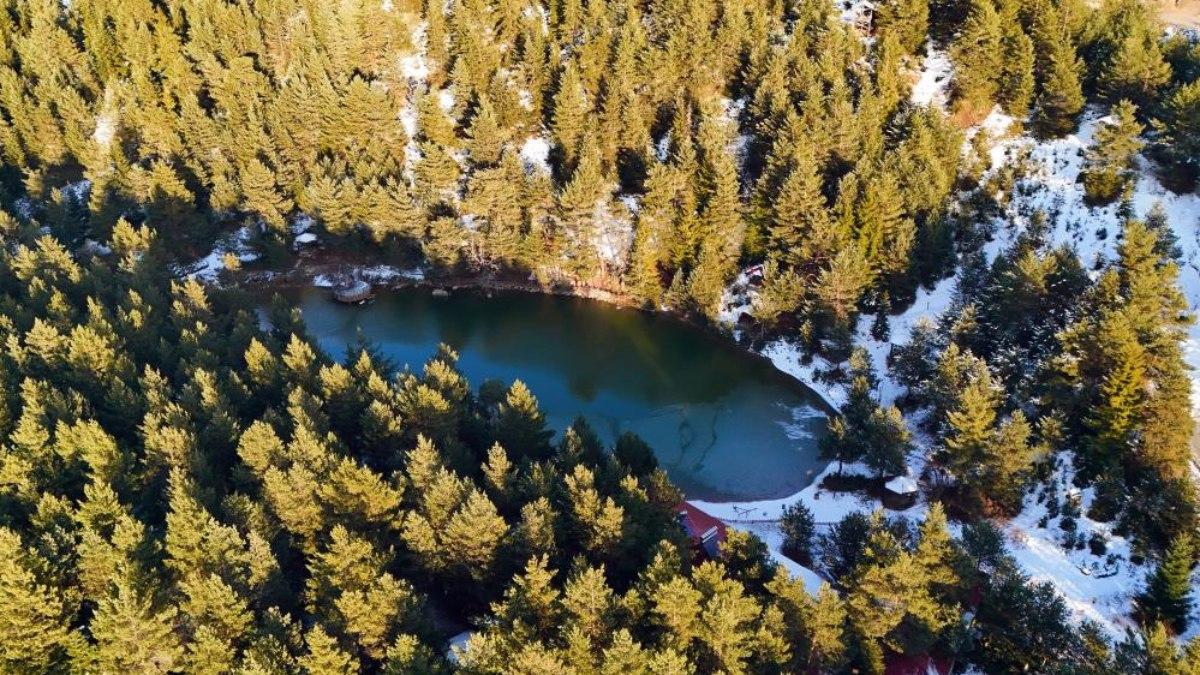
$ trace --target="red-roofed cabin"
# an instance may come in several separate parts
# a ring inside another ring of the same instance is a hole
[[[699,556],[714,560],[718,560],[721,556],[721,547],[727,537],[727,529],[725,524],[716,518],[685,501],[676,506],[676,519],[690,540],[693,551]]]

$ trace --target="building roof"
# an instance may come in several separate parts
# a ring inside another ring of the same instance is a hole
[[[691,541],[693,546],[701,550],[711,559],[719,559],[721,545],[725,542],[727,534],[727,527],[723,522],[688,502],[684,501],[679,503],[676,508],[677,519]]]
[[[885,488],[897,494],[909,494],[917,492],[919,489],[917,482],[911,477],[907,475],[902,475],[891,479],[885,484]]]

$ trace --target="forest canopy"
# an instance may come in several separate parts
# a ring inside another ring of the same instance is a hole
[[[880,672],[895,659],[934,657],[997,672],[1194,672],[1200,643],[1186,644],[1199,510],[1190,470],[1191,386],[1180,345],[1193,318],[1179,286],[1180,244],[1164,209],[1136,210],[1132,192],[1148,171],[1182,195],[1200,178],[1200,41],[1165,28],[1138,0],[893,0],[839,8],[826,0],[0,0],[0,669],[6,672],[485,673]],[[733,529],[715,561],[694,550],[675,518],[681,497],[641,440],[627,435],[608,448],[582,419],[556,435],[522,382],[466,382],[449,347],[415,371],[399,369],[365,342],[339,358],[316,347],[296,310],[278,301],[264,323],[235,283],[203,284],[186,272],[224,233],[243,232],[269,260],[287,260],[297,224],[311,222],[334,253],[412,263],[440,274],[503,274],[569,290],[600,285],[641,306],[715,321],[731,286],[758,269],[740,334],[749,343],[783,338],[847,395],[821,449],[830,462],[863,464],[880,483],[923,451],[924,520],[859,512],[817,530],[812,514],[791,506],[780,523],[785,555],[822,573],[820,591],[789,575],[757,537]],[[1123,641],[1076,617],[1051,584],[1033,582],[1006,550],[999,523],[1033,503],[1045,508],[1069,550],[1104,550],[1076,529],[1083,517],[1111,528],[1148,569]],[[1091,261],[1047,238],[1061,213],[1007,211],[1013,193],[1029,189],[1019,157],[996,167],[986,120],[998,116],[1039,141],[1070,135],[1086,116],[1096,130],[1078,159],[1087,206],[1115,213],[1114,256]],[[890,317],[951,276],[955,297],[941,319],[918,324],[878,362],[855,340],[889,341]],[[913,95],[914,82],[944,56],[944,101]],[[474,636],[448,658],[445,640],[465,625]],[[886,404],[878,392],[885,376],[903,391]],[[1058,485],[1089,493],[1088,512]]]

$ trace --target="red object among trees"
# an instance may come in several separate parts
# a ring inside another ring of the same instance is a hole
[[[889,655],[885,660],[884,675],[950,675],[954,663],[948,658],[936,658],[926,655],[909,656],[897,655]]]
[[[721,557],[721,547],[727,537],[727,527],[723,522],[688,502],[684,501],[678,504],[676,508],[676,518],[687,535],[690,541],[694,552],[714,561]]]

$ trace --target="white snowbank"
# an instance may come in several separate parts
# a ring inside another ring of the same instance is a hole
[[[426,52],[426,37],[427,23],[422,21],[412,30],[411,39],[415,51],[400,58],[398,66],[402,75],[414,83],[422,83],[427,80],[430,70],[425,56]],[[385,0],[389,5],[392,0]]]
[[[831,524],[856,511],[872,511],[879,506],[876,500],[854,493],[829,492],[819,486],[827,476],[837,473],[837,463],[832,463],[817,475],[809,486],[790,496],[777,499],[741,502],[727,502],[721,503],[690,500],[693,504],[711,515],[728,523],[755,523],[779,521],[785,507],[801,502],[811,510],[817,523]],[[865,467],[847,463],[842,472],[849,475],[862,475],[868,473]]]
[[[1104,539],[1107,551],[1102,555],[1094,555],[1087,546],[1067,549],[1062,544],[1065,534],[1059,525],[1063,516],[1047,519],[1045,528],[1039,525],[1047,515],[1047,503],[1039,503],[1035,495],[1028,496],[1022,513],[1004,526],[1010,552],[1034,581],[1049,581],[1060,591],[1075,621],[1092,620],[1099,624],[1115,639],[1123,638],[1125,627],[1135,627],[1128,614],[1133,610],[1132,598],[1143,586],[1147,567],[1129,562],[1130,545],[1127,540],[1112,533],[1112,523],[1099,523],[1086,516],[1094,498],[1094,489],[1079,490],[1071,486],[1070,456],[1063,456],[1060,461],[1065,468],[1056,471],[1051,480],[1056,485],[1059,502],[1069,496],[1079,500],[1081,515],[1074,518],[1077,531],[1081,533],[1085,541],[1094,534]]]
[[[549,162],[550,142],[545,136],[531,136],[525,141],[520,150],[520,154],[525,170],[530,173],[537,171],[547,175],[551,174],[551,168]]]
[[[363,279],[377,283],[385,283],[397,280],[419,281],[424,279],[425,275],[424,271],[419,268],[405,269],[388,265],[376,265],[372,266],[357,268],[356,276]]]
[[[315,225],[315,221],[313,217],[304,213],[300,213],[294,217],[290,226],[290,230],[296,236],[309,231]]]
[[[917,492],[919,488],[918,483],[910,476],[909,475],[898,476],[890,480],[885,483],[885,488],[897,494],[908,494]]]
[[[852,25],[869,25],[876,4],[870,0],[842,0],[837,7],[840,9],[840,16],[843,21]]]
[[[422,281],[425,277],[425,271],[419,268],[405,269],[390,265],[359,266],[349,267],[337,272],[320,273],[313,276],[311,282],[314,287],[323,288],[330,288],[354,280],[366,281],[375,284],[386,284],[402,280],[407,281]]]

